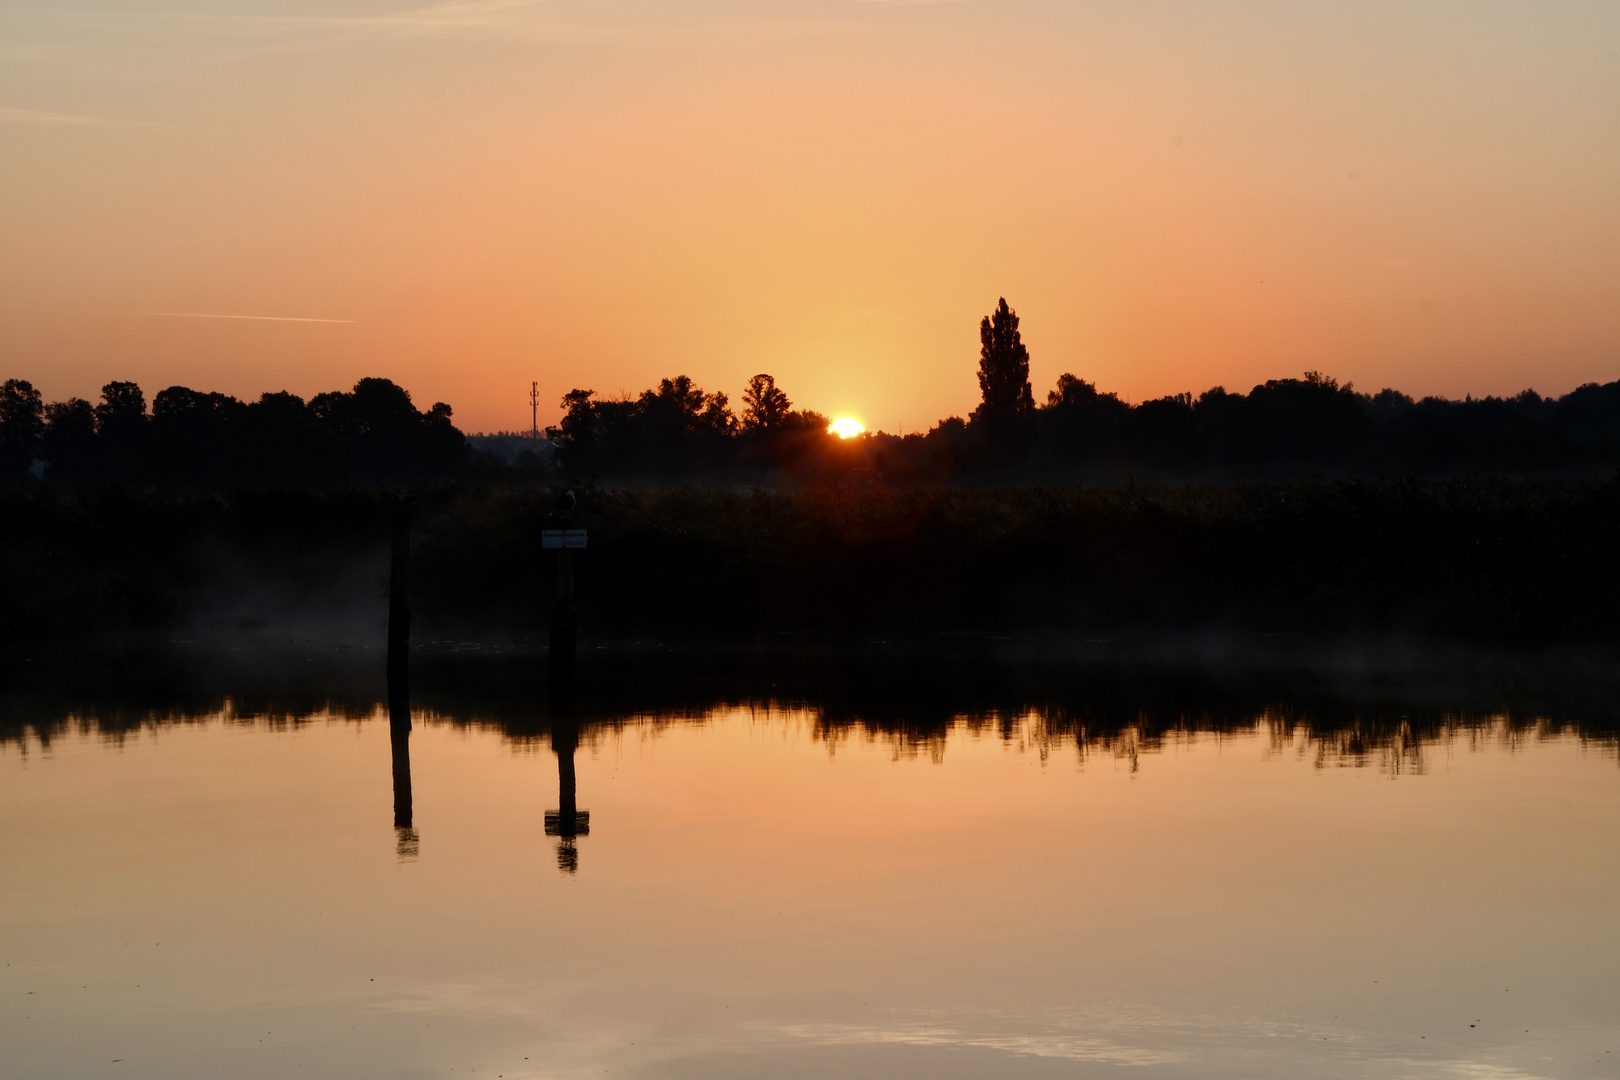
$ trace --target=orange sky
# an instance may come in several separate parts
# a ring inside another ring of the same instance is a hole
[[[1390,384],[1416,394],[1555,392],[1620,377],[1620,12],[1613,2],[813,2],[483,0],[426,7],[380,0],[83,0],[66,13],[48,5],[0,4],[0,374],[31,379],[48,397],[91,396],[112,377],[253,395],[270,388],[309,394],[381,373],[406,384],[421,404],[447,399],[467,431],[527,426],[529,380],[539,380],[546,422],[569,387],[635,391],[676,372],[737,398],[748,375],[770,371],[799,405],[910,431],[976,404],[977,320],[1004,294],[1023,317],[1038,399],[1066,369],[1134,399],[1324,369],[1367,390]],[[297,317],[335,322],[192,318],[146,312]]]

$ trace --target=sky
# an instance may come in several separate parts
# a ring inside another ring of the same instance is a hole
[[[543,426],[575,386],[614,396],[680,373],[737,401],[749,375],[771,372],[797,405],[891,431],[919,430],[976,405],[977,323],[1003,295],[1020,314],[1037,401],[1066,370],[1133,400],[1323,371],[1366,391],[1389,385],[1415,395],[1554,393],[1620,377],[1620,5],[1610,0],[1323,1],[473,0],[0,0],[0,377],[29,378],[48,399],[95,395],[112,378],[254,396],[281,388],[307,396],[377,374],[401,382],[421,406],[447,400],[464,431],[528,428],[530,382],[538,382]]]

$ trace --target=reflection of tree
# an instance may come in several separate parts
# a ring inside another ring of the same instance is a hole
[[[545,739],[559,752],[603,732],[685,725],[738,709],[803,724],[830,748],[865,739],[885,744],[898,759],[948,760],[953,732],[1000,741],[1045,757],[1135,758],[1145,771],[1165,746],[1193,737],[1261,735],[1270,755],[1304,755],[1324,766],[1365,766],[1412,772],[1440,747],[1502,742],[1509,747],[1567,737],[1620,761],[1620,670],[1611,652],[1519,659],[1484,653],[1450,667],[1413,660],[1395,671],[1371,665],[1351,680],[1339,668],[1148,665],[1110,656],[1001,659],[975,654],[991,644],[975,639],[957,650],[946,637],[924,651],[903,644],[865,654],[835,653],[806,645],[774,652],[707,645],[705,656],[685,649],[588,653],[567,707],[536,708],[534,657],[487,652],[419,653],[410,659],[410,699],[388,700],[402,727],[414,712],[450,726],[494,729],[523,744]],[[274,728],[298,727],[336,717],[364,720],[378,709],[375,660],[350,652],[268,646],[259,652],[144,648],[121,656],[67,650],[9,668],[0,690],[0,748],[48,747],[77,730],[113,741],[176,725],[256,722]]]
[[[551,734],[552,747],[558,758],[559,784],[559,808],[545,812],[544,827],[546,835],[560,837],[557,852],[558,867],[561,871],[572,874],[578,870],[577,837],[589,835],[589,811],[578,810],[574,759],[580,731],[572,717],[556,721]]]

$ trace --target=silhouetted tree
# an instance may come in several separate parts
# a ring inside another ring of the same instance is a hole
[[[1114,393],[1099,393],[1094,385],[1068,372],[1059,377],[1055,390],[1048,392],[1046,406],[1039,410],[1038,421],[1040,444],[1044,451],[1060,456],[1083,458],[1099,457],[1116,446],[1132,409]]]
[[[146,419],[146,410],[144,394],[138,384],[128,381],[112,381],[102,387],[102,403],[94,407],[98,433],[107,437],[127,437],[138,431],[144,431]]]
[[[41,452],[47,464],[47,479],[77,484],[87,482],[93,478],[97,470],[99,449],[96,438],[94,409],[87,400],[75,397],[62,402],[51,403],[46,409],[46,426],[41,443]]]
[[[565,462],[574,463],[574,459],[587,459],[595,449],[596,437],[595,411],[592,399],[596,391],[576,388],[564,394],[561,403],[564,414],[559,424],[545,428],[546,437],[561,442]]]
[[[729,439],[739,428],[724,393],[705,393],[688,377],[683,375],[661,380],[658,386],[632,399],[594,400],[594,391],[576,389],[563,396],[564,417],[558,425],[546,428],[548,437],[560,440],[564,467],[660,472],[720,463],[728,451]]]
[[[1586,383],[1554,402],[1546,401],[1550,417],[1572,436],[1579,439],[1594,441],[1601,440],[1612,446],[1620,443],[1620,380],[1606,384]]]
[[[983,455],[983,442],[975,437],[967,422],[961,417],[953,416],[941,420],[921,438],[924,456],[922,466],[931,471],[937,482],[947,481],[954,475],[978,464]],[[910,442],[913,437],[907,436],[905,441]]]
[[[1195,461],[1198,453],[1195,416],[1191,394],[1183,393],[1141,403],[1129,411],[1124,442],[1125,453],[1130,459],[1161,468],[1173,469],[1190,467]]]
[[[98,453],[98,467],[105,479],[117,481],[134,481],[140,479],[146,469],[147,419],[144,394],[136,383],[128,381],[112,381],[102,387],[102,403],[95,407]]]
[[[829,417],[814,410],[805,409],[789,412],[783,421],[785,429],[792,430],[828,434],[831,421]]]
[[[1368,428],[1365,398],[1320,372],[1311,371],[1301,379],[1268,380],[1244,397],[1231,395],[1218,388],[1203,395],[1195,407],[1200,433],[1215,460],[1232,463],[1294,462],[1325,466],[1346,460]]]
[[[44,408],[40,393],[26,380],[9,379],[0,385],[0,479],[14,479],[25,474],[39,455],[44,426]]]
[[[782,426],[788,419],[791,409],[791,402],[786,393],[777,387],[773,376],[766,374],[757,374],[750,379],[743,396],[744,410],[742,425],[744,429],[768,431]]]
[[[687,467],[716,457],[722,441],[736,430],[736,421],[728,406],[727,396],[723,393],[706,394],[686,375],[661,380],[657,388],[643,392],[637,402],[638,410],[631,427],[634,442],[646,461],[661,466],[667,464]]]
[[[564,415],[559,425],[546,428],[546,435],[560,443],[560,459],[565,468],[576,469],[632,464],[635,456],[635,429],[641,408],[636,400],[626,397],[605,401],[595,400],[595,391],[576,389],[562,396]]]
[[[246,406],[233,397],[218,393],[198,392],[182,386],[169,387],[154,396],[150,424],[149,479],[161,484],[206,488],[228,484],[237,476],[239,461],[248,448],[240,445]]]
[[[972,418],[988,442],[1004,455],[1020,456],[1027,450],[1034,407],[1029,378],[1029,355],[1021,340],[1018,317],[1002,297],[996,310],[980,322],[981,354],[978,376],[983,401]]]
[[[736,418],[729,407],[727,395],[721,391],[706,396],[704,409],[701,415],[702,429],[708,433],[718,436],[728,436],[735,433],[738,426]]]
[[[736,429],[736,421],[729,408],[727,396],[721,392],[706,394],[686,375],[661,380],[657,389],[644,391],[638,400],[642,430],[654,442],[673,442],[682,436],[727,435]]]
[[[448,476],[466,461],[467,451],[464,437],[452,425],[450,406],[438,403],[426,413],[418,412],[405,389],[385,378],[362,378],[350,393],[335,392],[318,395],[310,401],[310,410],[352,445],[357,476],[365,482],[395,483],[413,479]]]
[[[439,402],[424,413],[411,405],[409,393],[387,379],[361,379],[353,391],[322,394],[308,404],[291,393],[267,393],[251,404],[224,394],[174,386],[157,393],[149,418],[140,386],[129,382],[108,383],[98,407],[77,399],[50,405],[42,445],[48,483],[74,484],[120,482],[205,490],[227,487],[299,486],[322,490],[358,484],[400,484],[455,477],[468,459],[466,440],[453,424],[451,406]]]
[[[245,448],[237,465],[239,483],[254,486],[290,486],[320,488],[350,483],[353,475],[353,449],[335,430],[320,421],[299,396],[286,392],[267,392],[243,410],[238,443]]]
[[[1047,457],[1190,472],[1222,467],[1270,477],[1320,472],[1404,474],[1612,469],[1620,464],[1620,383],[1588,384],[1556,400],[1528,390],[1511,397],[1415,400],[1391,389],[1369,396],[1318,372],[1263,383],[1244,395],[1215,387],[1196,398],[1183,393],[1131,406],[1070,373],[1063,374],[1041,408],[1032,407],[1016,315],[1003,301],[981,327],[981,405],[970,424],[952,417],[925,434],[840,441],[828,436],[825,416],[792,405],[768,374],[750,379],[741,425],[723,393],[706,393],[687,376],[669,377],[641,394],[600,401],[590,389],[563,395],[564,416],[547,434],[558,441],[563,466],[621,475],[676,477],[741,468],[810,482],[882,481],[909,486],[943,484],[989,462],[1007,463],[1034,445]],[[266,393],[255,403],[175,385],[156,394],[148,417],[141,387],[131,382],[108,382],[97,407],[78,398],[45,405],[25,380],[0,383],[0,478],[17,478],[42,461],[46,486],[122,483],[198,489],[287,486],[317,489],[467,478],[468,447],[444,402],[419,411],[405,390],[386,379],[372,378],[306,402],[291,393]]]

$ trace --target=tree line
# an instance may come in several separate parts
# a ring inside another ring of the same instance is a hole
[[[135,382],[111,382],[94,405],[80,398],[46,404],[29,382],[13,379],[0,386],[0,481],[38,479],[53,487],[114,483],[181,488],[398,486],[426,482],[522,477],[691,479],[779,477],[790,482],[857,477],[913,486],[946,483],[976,474],[1088,467],[1145,469],[1172,476],[1236,476],[1594,472],[1620,467],[1620,381],[1585,385],[1557,399],[1527,390],[1511,398],[1415,399],[1390,388],[1368,395],[1319,372],[1268,381],[1243,394],[1220,387],[1132,404],[1068,372],[1038,404],[1016,313],[1004,299],[980,322],[979,405],[969,416],[945,418],[928,431],[902,437],[879,432],[844,441],[829,434],[827,417],[795,406],[769,373],[751,377],[735,411],[725,392],[707,392],[683,374],[636,395],[603,398],[591,389],[573,389],[562,397],[562,418],[545,432],[555,454],[524,457],[528,465],[502,466],[481,457],[453,423],[449,404],[418,410],[405,390],[385,378],[362,378],[351,391],[318,394],[307,402],[292,393],[265,393],[254,403],[177,386],[158,392],[150,408]]]
[[[327,392],[306,400],[287,392],[265,393],[255,402],[174,385],[158,393],[148,409],[144,392],[135,382],[115,381],[104,386],[98,404],[77,398],[46,404],[31,383],[13,378],[0,385],[0,478],[13,481],[35,475],[51,486],[125,485],[210,490],[233,487],[335,489],[359,486],[384,486],[458,477],[468,461],[467,441],[451,422],[451,406],[438,402],[425,412],[415,408],[407,391],[385,378],[364,378],[350,391]]]
[[[1557,399],[1529,390],[1511,398],[1416,399],[1390,388],[1368,395],[1319,372],[1264,382],[1245,394],[1215,387],[1196,396],[1184,393],[1133,404],[1067,372],[1037,405],[1017,314],[1004,299],[980,322],[979,405],[968,417],[945,418],[929,431],[901,437],[879,432],[845,442],[828,435],[826,417],[798,410],[770,375],[755,375],[745,392],[741,417],[734,416],[724,393],[706,393],[683,375],[636,396],[601,401],[592,390],[576,389],[563,396],[564,419],[546,432],[559,446],[564,469],[584,474],[681,473],[703,468],[775,469],[804,475],[862,473],[902,483],[937,483],[993,469],[996,473],[1043,464],[1143,468],[1174,475],[1307,473],[1400,474],[1587,471],[1620,467],[1620,381],[1585,385]]]

